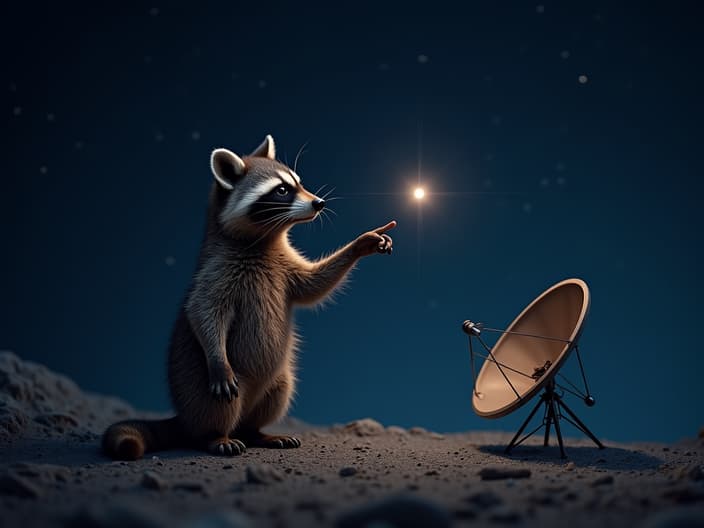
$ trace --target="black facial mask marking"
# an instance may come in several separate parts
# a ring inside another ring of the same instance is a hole
[[[250,206],[249,215],[254,222],[261,223],[271,220],[276,216],[287,212],[295,199],[297,191],[288,184],[282,183],[265,195],[260,198]]]

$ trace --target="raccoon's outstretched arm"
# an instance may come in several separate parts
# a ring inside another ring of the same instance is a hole
[[[330,255],[314,262],[304,261],[290,276],[290,293],[291,299],[294,303],[312,305],[322,301],[339,285],[361,256],[355,248],[353,241]]]
[[[226,347],[227,331],[233,319],[233,312],[227,303],[219,302],[219,297],[196,281],[196,286],[190,295],[185,308],[187,317],[194,333],[206,356],[209,378],[210,390],[214,397],[230,400],[238,395],[238,389],[237,380],[227,358]]]
[[[384,233],[396,226],[396,222],[392,221],[381,227],[361,235],[355,240],[330,255],[315,262],[304,262],[291,276],[290,296],[293,302],[301,304],[315,304],[325,299],[344,279],[347,274],[360,258],[376,253],[385,253],[390,254],[392,250],[392,239]]]

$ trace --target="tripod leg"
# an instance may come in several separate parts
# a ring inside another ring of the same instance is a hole
[[[504,452],[509,455],[513,447],[515,447],[516,443],[525,429],[532,419],[540,407],[545,401],[545,397],[542,395],[540,399],[529,415],[523,423],[511,441],[507,446]]]
[[[545,427],[544,444],[546,448],[549,444],[549,438],[550,434],[551,422],[553,420],[553,416],[551,411],[551,407],[548,405],[546,405]]]
[[[555,398],[551,398],[548,403],[551,409],[551,412],[554,417],[554,425],[557,438],[561,454],[561,458],[566,458],[566,455],[564,449],[560,426],[559,423],[559,418],[556,411],[555,404]]]
[[[582,431],[585,434],[597,445],[599,449],[604,449],[604,446],[598,439],[585,425],[574,413],[562,400],[558,400],[558,404],[564,409],[579,427]]]

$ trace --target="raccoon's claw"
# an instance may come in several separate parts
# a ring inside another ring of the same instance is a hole
[[[378,253],[382,253],[391,254],[393,250],[392,244],[393,244],[391,237],[385,234],[381,234],[382,239],[377,246]]]
[[[210,383],[210,392],[215,399],[231,401],[239,396],[238,386],[236,378],[233,376],[228,379],[220,380]]]
[[[214,454],[222,456],[235,456],[240,455],[246,451],[246,447],[244,443],[237,439],[219,439],[212,442],[208,445],[208,451]]]

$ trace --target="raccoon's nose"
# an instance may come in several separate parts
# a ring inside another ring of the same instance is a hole
[[[324,208],[325,204],[325,201],[321,199],[317,198],[312,202],[312,206],[315,211],[320,211]]]

